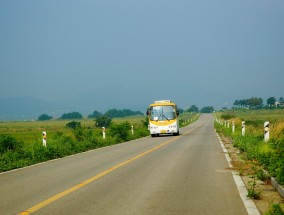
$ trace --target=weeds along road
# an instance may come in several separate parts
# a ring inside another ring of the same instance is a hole
[[[162,214],[223,214],[238,215],[247,213],[238,192],[223,152],[213,128],[213,117],[209,115],[202,115],[198,121],[185,128],[181,129],[181,135],[176,137],[168,136],[154,138],[148,137],[109,147],[102,148],[73,156],[2,174],[0,174],[0,214],[95,214],[145,214],[149,215]]]

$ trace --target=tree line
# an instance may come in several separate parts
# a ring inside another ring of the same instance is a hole
[[[254,97],[247,99],[235,100],[235,102],[233,104],[234,108],[241,108],[258,109],[267,107],[270,108],[284,107],[284,101],[283,97],[280,97],[278,101],[275,97],[269,97],[266,101],[266,105],[265,107],[264,102],[262,98],[259,98]]]
[[[88,115],[88,118],[91,119],[98,118],[104,116],[110,118],[117,118],[129,116],[143,115],[144,114],[140,111],[133,111],[129,109],[125,109],[119,110],[115,109],[111,109],[104,113],[104,114],[96,110],[95,111],[94,110],[92,114]],[[83,117],[83,115],[81,113],[77,112],[73,112],[69,113],[66,113],[62,114],[62,116],[58,118],[63,120],[66,119],[82,119]],[[40,121],[51,120],[53,117],[46,114],[43,114],[38,117],[38,121]]]
[[[186,108],[185,112],[192,112],[199,113],[197,112],[204,113],[211,113],[215,110],[213,106],[208,106],[202,107],[200,110],[196,105],[191,105],[187,110]]]
[[[106,117],[111,119],[114,118],[118,118],[130,116],[138,116],[145,115],[140,111],[133,111],[129,109],[121,109],[123,110],[115,109],[111,109],[107,111],[104,114],[96,110],[92,113],[87,116],[87,118],[91,119],[95,119],[103,117],[106,118]],[[215,110],[213,106],[206,106],[200,109],[199,109],[197,105],[191,105],[190,107],[184,110],[184,109],[179,108],[179,112],[181,113],[186,112],[192,112],[199,113],[197,112],[206,113],[211,113]],[[62,116],[58,118],[63,120],[66,119],[82,119],[83,117],[82,113],[76,112],[72,112],[70,113],[66,113],[62,114]],[[38,117],[38,121],[44,121],[53,119],[53,117],[47,114],[43,114]]]

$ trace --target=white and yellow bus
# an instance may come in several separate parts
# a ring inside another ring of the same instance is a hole
[[[160,101],[156,101],[148,107],[147,111],[147,115],[149,120],[149,130],[152,137],[158,136],[161,134],[168,134],[179,135],[179,122],[178,117],[179,113],[178,108],[176,104],[169,100],[158,100]]]

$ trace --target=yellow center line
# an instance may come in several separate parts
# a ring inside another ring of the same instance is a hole
[[[28,215],[37,211],[44,207],[73,192],[81,188],[86,185],[91,183],[106,175],[119,168],[127,164],[144,156],[158,149],[179,138],[181,136],[176,136],[178,137],[173,138],[168,141],[164,142],[156,147],[155,147],[129,159],[112,167],[78,184],[62,192],[55,195],[50,198],[45,200],[30,208],[24,211],[20,212],[20,215]],[[183,134],[183,135],[187,134],[200,127],[200,126],[195,128],[184,133]]]

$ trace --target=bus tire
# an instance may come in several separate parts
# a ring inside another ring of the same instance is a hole
[[[179,132],[175,133],[173,133],[174,136],[178,136],[179,134]]]

